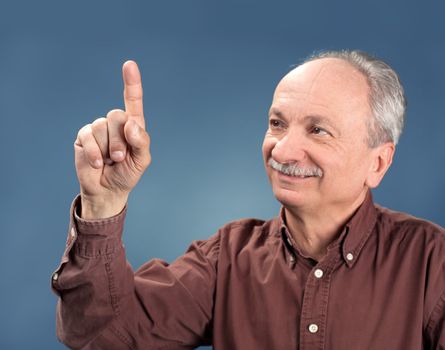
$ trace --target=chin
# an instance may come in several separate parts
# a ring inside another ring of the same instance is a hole
[[[310,199],[304,194],[299,192],[283,189],[281,188],[277,190],[273,190],[275,197],[284,207],[289,208],[300,208],[309,204],[310,203]]]

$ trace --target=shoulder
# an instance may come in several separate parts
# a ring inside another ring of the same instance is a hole
[[[197,249],[209,253],[218,254],[220,250],[228,250],[239,249],[244,246],[253,245],[257,246],[263,244],[273,237],[275,238],[279,237],[280,219],[278,217],[268,220],[264,220],[253,218],[248,218],[236,220],[227,223],[222,226],[211,236],[206,239],[194,240],[186,252]]]
[[[243,249],[246,247],[254,247],[257,249],[263,246],[267,246],[273,242],[276,243],[280,237],[280,219],[277,217],[267,220],[252,218],[246,218],[233,221],[228,223],[221,227],[219,231],[221,246],[232,251],[234,250],[238,251]]]
[[[248,236],[253,234],[256,235],[264,235],[268,236],[276,231],[278,231],[280,226],[278,217],[267,220],[254,218],[245,218],[232,221],[227,223],[220,228],[221,233],[225,235],[246,235]]]
[[[391,243],[395,243],[401,246],[399,247],[410,246],[416,247],[424,253],[431,253],[435,252],[438,256],[442,256],[445,264],[445,228],[433,222],[405,213],[392,210],[376,205],[377,215],[377,232]]]
[[[442,306],[445,290],[445,229],[439,225],[427,220],[422,219],[408,214],[387,209],[376,205],[377,213],[377,222],[376,227],[377,239],[387,262],[396,262],[396,266],[400,271],[404,270],[415,279],[419,280],[419,285],[424,287],[425,314],[428,319],[442,298]]]
[[[394,230],[411,231],[409,232],[418,231],[423,232],[429,234],[437,235],[440,237],[445,238],[445,228],[437,224],[427,220],[420,218],[414,216],[406,213],[393,210],[383,207],[379,205],[375,205],[377,212],[378,221],[381,225],[385,225],[387,228],[391,228]]]

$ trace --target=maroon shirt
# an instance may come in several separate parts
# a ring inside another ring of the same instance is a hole
[[[215,350],[249,350],[326,349],[330,350],[361,349],[445,349],[445,230],[437,225],[374,205],[370,193],[362,205],[345,227],[339,238],[329,245],[327,255],[318,262],[304,256],[297,250],[281,216],[268,221],[249,219],[229,223],[207,240],[194,242],[185,254],[171,264],[156,259],[146,263],[135,274],[126,260],[121,238],[126,210],[112,218],[94,221],[81,220],[75,213],[80,203],[78,196],[73,203],[68,240],[61,264],[53,276],[52,287],[60,297],[57,310],[57,335],[67,346],[78,349],[192,349],[200,345],[212,344]]]

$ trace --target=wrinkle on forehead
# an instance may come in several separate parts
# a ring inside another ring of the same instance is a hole
[[[350,84],[359,83],[368,85],[367,79],[362,72],[361,72],[349,62],[339,58],[321,58],[303,64],[295,68],[286,75],[282,80],[282,82],[287,82],[288,80],[303,79],[311,79],[312,82],[316,83],[320,80],[327,79],[338,82]]]
[[[318,80],[322,74],[326,67],[325,65],[321,65],[318,71],[313,79],[309,89],[310,94],[311,93],[313,93],[315,86],[318,82]]]
[[[352,104],[355,103],[363,105],[363,101],[369,108],[369,84],[367,79],[364,74],[347,61],[337,58],[324,58],[308,62],[297,67],[286,75],[279,83],[275,91],[274,98],[278,95],[282,96],[290,94],[292,95],[296,92],[300,95],[308,95],[317,96],[317,99],[325,97],[329,99],[335,95],[341,95]]]

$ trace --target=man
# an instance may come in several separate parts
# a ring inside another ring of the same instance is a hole
[[[405,104],[403,89],[395,72],[383,62],[360,52],[325,52],[310,59],[287,74],[277,86],[269,114],[269,125],[263,144],[264,163],[275,195],[283,206],[279,216],[269,221],[246,219],[227,224],[208,240],[194,242],[185,254],[170,265],[160,260],[150,261],[134,273],[126,262],[121,239],[128,195],[150,162],[149,143],[143,116],[141,79],[136,64],[130,61],[123,65],[125,111],[114,110],[81,129],[75,143],[75,161],[81,192],[72,204],[70,232],[61,264],[53,276],[52,286],[60,297],[57,314],[58,337],[68,346],[78,349],[191,349],[202,344],[213,344],[215,349],[445,349],[445,230],[437,225],[374,205],[370,189],[378,186],[389,167],[402,129]]]

